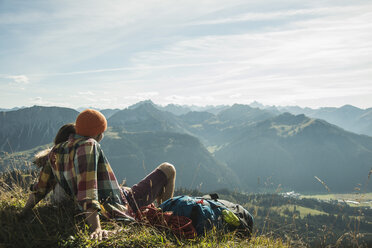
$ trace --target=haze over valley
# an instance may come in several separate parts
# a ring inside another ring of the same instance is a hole
[[[265,106],[256,102],[249,105],[239,104],[201,107],[173,104],[162,106],[147,100],[135,104],[125,109],[103,109],[99,110],[107,117],[109,127],[101,144],[119,180],[125,180],[128,185],[132,185],[162,162],[166,161],[174,164],[177,169],[177,187],[191,188],[206,192],[225,188],[225,189],[254,192],[295,191],[304,193],[325,192],[329,189],[332,193],[353,192],[357,187],[366,192],[372,191],[372,184],[367,182],[372,165],[372,109],[361,109],[348,105],[338,108],[324,108],[314,109],[295,107]],[[79,112],[69,108],[34,106],[15,110],[4,109],[0,113],[0,170],[6,170],[9,166],[23,168],[26,161],[30,162],[33,154],[51,143],[60,126],[74,121]]]

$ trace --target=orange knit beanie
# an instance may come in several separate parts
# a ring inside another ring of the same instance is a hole
[[[93,137],[104,132],[106,130],[107,126],[107,121],[104,115],[98,111],[91,109],[86,109],[79,114],[76,120],[76,133],[83,136],[88,136]]]

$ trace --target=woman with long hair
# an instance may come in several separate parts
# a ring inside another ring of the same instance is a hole
[[[55,138],[54,139],[54,145],[68,141],[69,136],[76,133],[75,125],[74,123],[70,123],[62,126],[59,130]],[[37,153],[34,158],[33,162],[36,166],[40,168],[44,167],[48,159],[49,152],[51,151],[51,148],[48,148]]]
[[[142,206],[146,206],[155,201],[159,204],[173,196],[175,184],[176,171],[173,165],[165,162],[157,167],[141,181],[129,188],[124,188],[120,186],[112,169],[99,143],[103,139],[107,126],[107,121],[103,114],[93,109],[86,109],[77,116],[74,128],[69,124],[61,128],[54,141],[55,145],[49,150],[44,151],[36,156],[35,163],[42,168],[37,182],[32,186],[30,195],[25,207],[25,211],[30,210],[53,189],[59,185],[63,190],[85,215],[86,219],[91,231],[90,238],[99,239],[106,238],[114,232],[101,229],[101,216],[106,218],[133,221],[137,212]]]

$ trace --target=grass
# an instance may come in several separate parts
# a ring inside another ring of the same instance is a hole
[[[52,205],[49,200],[43,201],[26,217],[20,218],[19,214],[24,206],[28,195],[28,186],[36,174],[31,171],[25,173],[17,170],[0,175],[0,248],[7,247],[180,247],[311,247],[315,246],[320,247],[339,247],[337,243],[344,244],[340,247],[371,247],[372,241],[370,210],[355,207],[351,208],[347,205],[322,202],[309,199],[297,200],[284,197],[278,194],[253,194],[249,195],[242,193],[226,191],[218,192],[221,198],[235,202],[239,202],[253,214],[255,219],[255,233],[251,239],[242,238],[232,233],[224,233],[213,230],[206,236],[188,240],[178,239],[168,230],[160,230],[153,227],[139,224],[125,224],[120,222],[102,221],[102,226],[108,230],[121,230],[115,235],[101,242],[89,239],[89,229],[85,222],[84,217],[71,203],[57,206]],[[336,199],[341,196],[345,199],[357,199],[352,197],[361,197],[368,200],[372,194],[346,194],[340,195],[334,194],[305,196],[305,198],[330,199]],[[202,192],[178,189],[177,194],[201,195]]]
[[[89,229],[82,214],[76,210],[72,204],[63,204],[56,206],[52,205],[48,200],[43,201],[31,212],[26,217],[21,217],[20,213],[26,202],[28,195],[25,184],[23,188],[15,184],[11,187],[0,176],[0,248],[7,247],[180,247],[280,247],[278,248],[290,247],[290,244],[282,241],[282,239],[263,235],[254,235],[250,240],[239,237],[233,233],[223,233],[213,230],[204,237],[199,237],[192,240],[185,240],[179,239],[167,230],[160,230],[153,227],[141,225],[137,223],[133,224],[126,224],[118,222],[108,221],[102,221],[102,226],[108,230],[120,230],[118,233],[103,241],[93,240],[89,239]]]

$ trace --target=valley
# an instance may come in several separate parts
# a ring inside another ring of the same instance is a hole
[[[100,110],[107,115],[109,127],[101,144],[119,180],[131,186],[162,162],[166,161],[174,164],[178,170],[177,187],[194,188],[204,192],[226,188],[243,192],[270,193],[278,190],[299,192],[303,194],[350,193],[359,188],[365,192],[372,192],[372,183],[368,183],[372,160],[372,137],[353,133],[321,119],[312,118],[302,114],[282,113],[279,108],[258,108],[247,105],[236,104],[231,106],[212,106],[208,109],[198,109],[185,106],[174,106],[161,107],[150,101],[143,101],[123,110],[117,109]],[[4,127],[0,134],[1,139],[0,170],[12,168],[21,168],[31,164],[33,155],[39,150],[51,145],[55,134],[64,121],[73,122],[79,112],[68,108],[34,106],[34,107],[2,112],[0,122]]]

